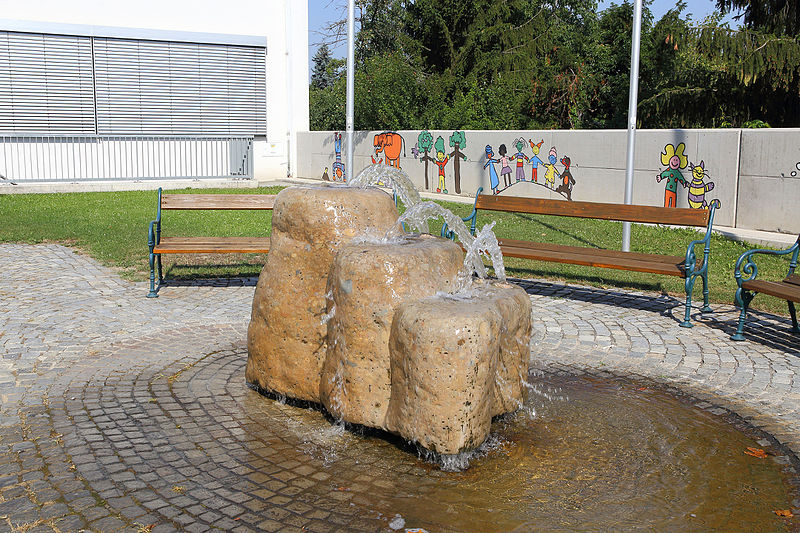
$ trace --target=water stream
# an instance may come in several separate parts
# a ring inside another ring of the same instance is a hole
[[[407,226],[421,233],[429,233],[428,220],[442,218],[450,230],[454,233],[465,249],[464,265],[455,292],[469,292],[473,273],[482,279],[487,277],[486,269],[481,256],[486,254],[490,259],[497,278],[501,281],[507,281],[502,256],[496,236],[492,230],[495,223],[485,225],[474,237],[462,219],[447,209],[431,201],[421,201],[419,194],[404,171],[386,165],[372,165],[365,168],[350,182],[350,186],[364,188],[381,184],[392,189],[407,209],[399,218],[400,224],[389,229],[379,242],[401,242],[405,232],[401,228]]]

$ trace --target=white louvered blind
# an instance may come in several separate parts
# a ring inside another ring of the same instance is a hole
[[[10,32],[0,31],[0,133],[30,134],[42,133],[57,134],[95,134],[95,122],[93,92],[91,38],[84,37]]]
[[[95,37],[94,42],[98,134],[139,134],[154,135],[175,134],[216,135],[249,135],[266,133],[265,51],[262,47],[103,38]]]

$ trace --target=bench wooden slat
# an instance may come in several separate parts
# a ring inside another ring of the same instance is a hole
[[[659,274],[681,277],[685,277],[685,270],[683,266],[683,258],[675,256],[668,256],[639,254],[634,258],[629,256],[624,252],[608,253],[614,251],[589,249],[578,247],[551,245],[546,245],[541,248],[536,247],[537,243],[529,243],[524,246],[501,245],[501,250],[504,256],[543,261],[547,261],[580,265]]]
[[[562,251],[566,251],[578,254],[582,253],[591,255],[597,257],[625,257],[636,260],[640,260],[648,262],[657,261],[677,264],[683,262],[685,256],[669,256],[658,254],[653,254],[633,252],[623,252],[616,250],[603,249],[591,247],[584,247],[518,240],[508,239],[498,239],[498,243],[502,246],[505,245],[511,247],[530,247],[543,250]]]
[[[241,209],[252,210],[272,210],[277,195],[255,194],[166,194],[161,196],[161,210],[237,210]]]
[[[671,208],[648,206],[543,199],[490,195],[479,195],[475,205],[477,209],[535,214],[550,215],[659,224],[679,225],[704,227],[708,225],[709,209]]]
[[[164,237],[159,244],[155,246],[153,253],[267,253],[269,249],[270,237],[257,238],[249,237]]]
[[[796,302],[800,302],[800,286],[789,283],[756,280],[742,282],[742,286],[744,289],[777,297],[782,299]]]

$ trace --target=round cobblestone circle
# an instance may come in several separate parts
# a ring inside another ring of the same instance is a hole
[[[266,400],[244,384],[246,326],[253,293],[252,283],[163,287],[159,300],[146,300],[147,285],[126,283],[108,269],[61,246],[0,245],[0,346],[0,531],[207,531],[385,531],[392,520],[391,505],[382,498],[398,478],[420,480],[414,494],[422,494],[444,474],[389,441],[337,430],[320,412]],[[694,315],[695,329],[679,329],[673,312],[682,302],[658,294],[580,287],[535,280],[522,282],[533,302],[533,363],[549,372],[603,376],[623,375],[651,380],[689,393],[699,408],[724,416],[740,415],[741,422],[763,429],[796,453],[800,448],[800,343],[787,331],[788,318],[754,312],[748,322],[748,342],[734,343],[729,338],[737,314],[733,306],[716,305],[714,315]],[[767,437],[762,444],[790,469],[794,457]],[[401,457],[390,470],[378,457]]]

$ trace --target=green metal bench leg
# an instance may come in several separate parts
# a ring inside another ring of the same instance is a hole
[[[712,313],[713,311],[709,304],[709,293],[707,273],[702,276],[703,288],[704,305],[700,313]]]
[[[737,304],[741,309],[741,311],[737,327],[737,330],[735,334],[731,336],[731,339],[737,341],[744,341],[743,330],[747,310],[751,301],[755,295],[755,293],[750,293],[742,288],[738,288],[735,295],[735,300]]]
[[[693,327],[690,320],[691,312],[692,298],[692,294],[696,277],[691,277],[686,279],[685,284],[685,289],[687,296],[686,295],[685,314],[684,321],[680,323],[680,327],[689,328]]]
[[[789,308],[790,315],[793,323],[792,332],[796,334],[800,334],[800,329],[798,325],[797,315],[795,307],[794,302],[790,301],[787,301]]]
[[[150,298],[158,298],[157,290],[155,287],[155,254],[151,252],[149,257],[150,273],[150,290],[146,297]],[[160,253],[159,256],[159,279],[161,274],[160,267]]]
[[[161,254],[157,254],[157,260],[158,274],[159,286],[164,283],[163,282],[162,267],[162,263]]]

